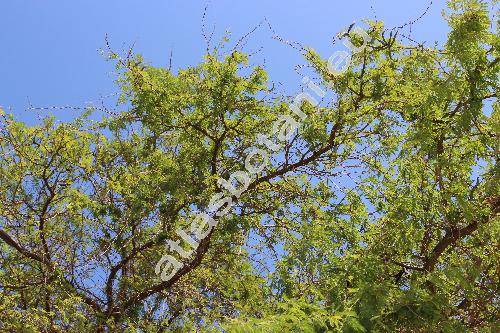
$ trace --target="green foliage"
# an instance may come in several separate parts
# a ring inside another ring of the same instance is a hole
[[[356,313],[352,311],[339,312],[334,315],[322,307],[309,304],[306,300],[299,299],[297,300],[289,300],[284,303],[278,304],[275,314],[266,316],[262,319],[236,320],[225,327],[226,332],[231,333],[255,333],[294,332],[314,333],[343,332],[361,333],[366,331],[357,319]]]
[[[381,22],[369,22],[367,47],[352,56],[351,66],[342,74],[332,75],[328,61],[310,48],[303,55],[316,74],[315,81],[327,92],[326,103],[316,107],[307,101],[296,105],[287,97],[277,95],[262,67],[249,65],[247,54],[215,48],[201,64],[175,72],[147,65],[140,56],[123,59],[113,53],[109,57],[116,62],[122,94],[120,101],[129,108],[117,116],[107,118],[90,128],[87,113],[72,123],[58,123],[51,117],[31,127],[0,111],[0,332],[218,332],[297,332],[497,332],[498,324],[500,171],[498,161],[500,118],[498,99],[499,34],[490,27],[494,4],[476,0],[452,0],[445,15],[451,30],[443,47],[405,43],[386,30]],[[231,213],[221,218],[216,229],[203,241],[190,258],[182,259],[166,245],[168,240],[180,240],[175,230],[187,228],[196,212],[206,209],[213,195],[224,190],[217,181],[245,168],[245,159],[252,147],[266,148],[257,139],[260,133],[277,143],[277,131],[272,124],[284,114],[295,118],[302,127],[285,141],[235,204]],[[167,252],[186,264],[170,281],[161,281],[155,270],[156,263]],[[346,37],[359,47],[360,35],[354,32]],[[297,107],[308,117],[298,120]]]

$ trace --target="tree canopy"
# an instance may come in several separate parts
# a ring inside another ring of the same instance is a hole
[[[31,127],[2,111],[0,132],[0,331],[11,332],[332,332],[494,332],[498,330],[500,170],[499,161],[500,112],[497,98],[500,38],[494,9],[496,1],[451,0],[444,16],[451,28],[445,44],[430,46],[418,43],[375,21],[367,22],[368,43],[350,56],[350,66],[343,72],[332,73],[332,62],[308,47],[302,50],[311,74],[304,99],[295,100],[276,91],[262,66],[249,65],[249,56],[238,50],[213,49],[199,65],[176,71],[149,65],[139,55],[122,58],[111,51],[110,57],[116,64],[124,111],[91,125],[88,111],[72,122],[58,123],[52,116]],[[217,217],[217,226],[200,239],[190,258],[183,258],[168,245],[173,239],[186,251],[191,247],[178,236],[177,229],[189,230],[194,215],[210,206],[219,192],[234,200],[218,206],[219,211],[228,207],[228,213]],[[247,168],[246,159],[254,148],[269,150],[269,161],[251,179],[240,196],[227,191],[228,185],[241,186],[241,180],[230,176]],[[165,253],[173,256],[184,265],[166,280],[154,268]],[[356,49],[366,41],[355,28],[340,36]],[[297,129],[276,127],[292,119],[299,125]],[[263,143],[262,133],[271,141]]]

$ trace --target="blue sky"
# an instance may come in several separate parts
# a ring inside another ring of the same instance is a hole
[[[168,66],[171,52],[173,69],[178,69],[201,62],[207,46],[202,35],[203,15],[207,1],[155,0],[49,0],[0,0],[0,106],[20,119],[32,124],[38,121],[38,116],[53,113],[61,122],[73,118],[79,114],[69,109],[35,112],[28,109],[31,105],[35,107],[60,107],[68,105],[78,107],[100,103],[101,98],[117,92],[113,63],[106,61],[98,50],[104,48],[106,34],[115,52],[124,52],[134,43],[134,52],[141,53],[148,62],[157,66]],[[220,41],[226,30],[230,30],[233,44],[266,18],[281,38],[299,42],[303,45],[313,47],[326,59],[337,49],[331,42],[334,35],[353,22],[376,18],[385,21],[388,27],[398,26],[419,17],[429,4],[429,0],[360,0],[338,1],[330,0],[250,1],[212,0],[207,6],[205,25],[207,32],[214,31],[213,43]],[[265,67],[273,81],[281,82],[284,91],[291,94],[299,90],[302,77],[293,70],[295,65],[304,63],[299,52],[273,39],[271,31],[264,24],[250,36],[244,50],[250,52],[262,49],[255,60],[259,65],[265,60]],[[445,0],[435,0],[426,16],[412,27],[411,38],[430,43],[444,40],[448,28],[441,15]],[[106,104],[113,105],[114,98],[104,98]]]
[[[88,102],[99,103],[101,97],[117,92],[112,66],[97,50],[104,48],[106,33],[115,51],[123,50],[134,44],[134,50],[142,54],[149,63],[160,66],[168,65],[171,51],[174,69],[196,64],[202,60],[206,45],[201,33],[202,17],[207,1],[153,0],[149,1],[115,0],[40,1],[34,0],[1,0],[0,5],[0,46],[0,105],[18,118],[32,123],[37,119],[33,112],[26,109],[31,105],[38,107],[59,106],[85,106]],[[326,59],[335,50],[330,41],[336,33],[354,21],[377,18],[386,22],[389,27],[400,25],[419,16],[430,3],[426,0],[413,1],[389,0],[360,0],[338,1],[315,0],[273,1],[246,1],[212,0],[208,6],[205,24],[209,32],[215,27],[213,41],[217,43],[228,29],[234,42],[266,18],[280,36],[316,48]],[[294,66],[303,62],[298,52],[271,38],[273,34],[263,25],[250,38],[245,50],[251,52],[260,48],[259,61],[265,60],[271,79],[282,83],[285,91],[292,93],[299,89],[301,77],[294,71]],[[441,16],[445,0],[437,0],[432,4],[427,15],[412,28],[412,38],[421,41],[443,41],[448,27]],[[54,110],[53,114],[61,121],[77,116],[73,110]]]

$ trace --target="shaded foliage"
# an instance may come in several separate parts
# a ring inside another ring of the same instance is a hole
[[[228,332],[489,332],[498,331],[498,254],[500,194],[499,187],[498,30],[492,31],[493,4],[474,0],[453,0],[445,17],[452,29],[443,48],[404,42],[378,22],[369,22],[370,44],[353,56],[350,68],[339,76],[331,73],[325,60],[311,48],[303,51],[317,82],[328,93],[320,107],[306,101],[299,108],[307,115],[298,131],[282,142],[284,148],[271,157],[268,165],[250,184],[233,208],[171,279],[163,282],[154,271],[157,262],[168,250],[167,240],[178,240],[175,230],[189,226],[194,213],[207,207],[212,196],[222,190],[217,180],[244,169],[246,155],[258,143],[258,134],[278,133],[272,124],[282,115],[295,116],[291,100],[276,93],[263,68],[248,66],[248,56],[236,50],[225,56],[219,48],[207,55],[203,63],[177,72],[147,65],[139,56],[123,59],[111,52],[110,56],[116,63],[125,111],[90,128],[87,114],[71,123],[58,124],[51,118],[31,127],[2,112],[0,139],[0,330],[10,332],[211,332],[224,329]],[[346,36],[355,46],[362,42],[355,30]]]

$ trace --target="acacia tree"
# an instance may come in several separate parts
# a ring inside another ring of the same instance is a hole
[[[352,56],[350,68],[342,73],[332,73],[330,63],[308,48],[303,53],[316,75],[316,81],[328,93],[317,107],[312,90],[309,100],[300,104],[301,119],[289,98],[276,94],[262,67],[248,67],[248,57],[237,50],[225,55],[218,49],[207,55],[203,64],[176,72],[147,65],[139,56],[122,59],[111,53],[121,74],[122,100],[131,108],[90,128],[86,114],[72,123],[57,124],[50,118],[35,126],[28,126],[3,113],[0,146],[0,249],[0,329],[9,332],[160,332],[216,331],[222,325],[230,332],[366,332],[425,332],[494,331],[498,315],[498,213],[500,204],[498,174],[498,34],[490,26],[490,6],[480,1],[450,1],[447,17],[451,30],[444,47],[428,47],[398,38],[396,30],[389,31],[379,22],[369,22],[369,43]],[[252,147],[269,148],[258,136],[271,133],[274,144],[282,139],[283,149],[274,153],[265,169],[252,179],[229,213],[217,219],[218,226],[201,239],[193,254],[173,276],[164,281],[155,272],[156,263],[169,249],[169,240],[178,241],[177,228],[189,229],[194,213],[207,208],[213,195],[226,190],[217,181],[245,168],[245,160]],[[298,130],[283,136],[275,124],[283,115],[293,117],[301,125]],[[273,254],[280,247],[274,258],[275,272],[268,274],[261,269],[262,253]],[[343,35],[356,47],[366,42],[355,29]],[[346,182],[346,174],[353,186],[343,190],[334,184]]]

